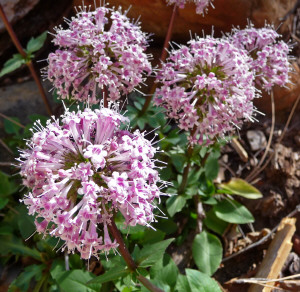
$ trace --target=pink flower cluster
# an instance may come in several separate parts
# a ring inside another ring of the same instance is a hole
[[[35,223],[39,233],[49,234],[65,241],[63,248],[73,253],[76,248],[81,254],[82,258],[87,259],[93,256],[98,256],[99,251],[107,252],[117,247],[117,243],[111,240],[108,229],[112,217],[118,210],[124,215],[126,224],[133,226],[137,224],[148,225],[155,220],[153,212],[155,206],[153,201],[161,195],[160,189],[157,184],[161,183],[152,158],[157,150],[138,130],[133,133],[120,129],[120,123],[128,121],[124,117],[110,109],[104,108],[93,111],[87,108],[76,113],[67,111],[62,117],[61,123],[58,119],[53,122],[49,120],[46,127],[36,124],[38,130],[28,142],[29,149],[22,151],[19,160],[21,164],[21,174],[24,179],[24,184],[31,189],[30,193],[22,200],[27,206],[31,215],[36,215],[37,219]]]
[[[186,3],[188,2],[192,2],[195,3],[196,7],[196,13],[204,15],[205,12],[207,12],[209,4],[213,5],[212,4],[211,2],[214,0],[167,0],[167,3],[170,5],[174,4],[178,6],[180,8],[184,8]]]
[[[280,36],[271,25],[266,27],[257,29],[251,23],[248,27],[242,30],[234,29],[231,36],[229,36],[230,41],[237,47],[241,49],[245,49],[249,54],[251,58],[250,61],[251,70],[256,71],[256,82],[265,89],[270,90],[275,84],[282,86],[289,82],[289,73],[290,69],[289,58],[289,47],[285,42],[277,40]]]
[[[72,98],[79,101],[89,101],[90,105],[96,103],[99,93],[108,91],[109,99],[113,101],[119,99],[121,95],[130,93],[137,86],[145,80],[144,75],[152,73],[152,68],[145,50],[147,46],[147,35],[141,31],[139,26],[130,22],[126,15],[122,14],[120,10],[115,11],[106,7],[100,7],[93,11],[87,11],[84,9],[80,12],[68,22],[68,30],[61,27],[56,28],[56,33],[53,42],[60,48],[53,53],[49,54],[47,67],[44,71],[45,78],[50,80],[56,89],[59,96],[63,99]]]
[[[224,137],[225,133],[232,130],[241,123],[243,119],[250,121],[254,110],[252,101],[257,95],[254,85],[254,76],[249,67],[249,58],[246,52],[235,47],[228,41],[224,39],[215,39],[211,37],[199,38],[189,41],[188,46],[182,46],[178,49],[172,51],[169,58],[158,73],[157,80],[161,85],[156,92],[155,100],[155,104],[163,106],[166,110],[169,117],[175,119],[178,123],[180,128],[191,132],[190,142],[193,144],[210,144],[220,137]]]

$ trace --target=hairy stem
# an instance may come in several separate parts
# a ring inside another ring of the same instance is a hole
[[[177,12],[177,5],[174,5],[173,11],[171,17],[168,28],[167,34],[165,39],[164,44],[161,55],[161,62],[165,62],[165,61],[167,57],[169,45],[172,35],[174,24],[175,19]],[[157,83],[154,83],[152,86],[143,106],[142,110],[140,111],[139,116],[143,116],[144,114],[147,110],[150,104],[154,93],[157,87]]]
[[[26,53],[22,47],[9,21],[8,20],[6,15],[1,4],[0,5],[0,16],[12,40],[18,51],[24,59],[28,58]],[[37,74],[31,61],[31,60],[26,62],[27,65],[33,78],[37,85],[41,95],[47,111],[50,116],[53,114],[51,107],[43,88],[40,80]]]

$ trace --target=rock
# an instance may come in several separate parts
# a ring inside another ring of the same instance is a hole
[[[10,23],[13,24],[18,20],[23,17],[30,11],[34,8],[34,6],[40,1],[38,0],[1,0],[1,4]],[[2,33],[5,29],[4,23],[1,20],[0,25],[0,33]]]
[[[265,20],[276,25],[280,23],[279,18],[283,17],[294,5],[294,1],[278,0],[214,0],[213,4],[215,8],[209,7],[208,13],[204,17],[200,15],[196,14],[195,5],[192,3],[186,5],[184,9],[178,9],[178,15],[175,20],[173,39],[177,41],[180,40],[188,40],[190,37],[189,31],[201,35],[203,29],[207,35],[212,32],[212,26],[214,26],[214,30],[219,36],[222,31],[227,32],[231,30],[232,26],[239,26],[244,27],[249,19],[259,26],[264,26]],[[136,19],[141,15],[142,28],[146,31],[153,33],[159,38],[164,38],[167,30],[173,7],[166,5],[166,0],[109,0],[110,6],[122,6],[125,11],[128,7],[132,6],[128,14],[129,17]],[[94,8],[94,0],[85,0],[85,5],[90,5]],[[74,0],[74,5],[78,6],[82,5],[82,0]]]
[[[18,117],[23,125],[30,121],[27,119],[28,115],[35,114],[40,114],[48,116],[46,109],[39,92],[36,83],[33,81],[26,81],[28,82],[14,84],[9,86],[0,87],[0,97],[1,95],[0,104],[1,112],[7,116]],[[47,94],[47,87],[50,86],[43,82],[43,84],[45,87],[45,91]],[[48,98],[50,102],[54,99],[53,98],[50,93]]]
[[[265,147],[267,143],[266,138],[263,132],[259,130],[249,130],[246,135],[252,151],[256,151]]]
[[[25,47],[27,42],[31,37],[35,37],[47,30],[51,31],[54,25],[63,22],[63,16],[67,16],[72,7],[72,2],[67,0],[56,1],[48,0],[1,0],[1,3],[4,7],[4,11],[12,22],[14,30],[20,41],[22,46]],[[8,34],[4,28],[0,26],[0,66],[16,52],[12,42]],[[3,24],[0,19],[0,24]]]

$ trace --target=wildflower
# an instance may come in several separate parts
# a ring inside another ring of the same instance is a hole
[[[131,23],[126,14],[122,14],[120,8],[118,11],[105,7],[100,7],[93,11],[86,11],[86,7],[76,14],[68,23],[68,30],[57,26],[53,43],[60,47],[54,53],[50,53],[48,59],[48,65],[43,72],[46,79],[49,79],[57,90],[58,95],[63,99],[71,97],[79,101],[89,101],[90,104],[95,104],[100,91],[104,92],[108,90],[109,99],[113,101],[119,99],[121,95],[130,93],[137,86],[145,80],[144,74],[150,74],[152,69],[145,50],[147,46],[147,40],[148,36],[142,32],[138,23]]]
[[[204,13],[207,12],[209,4],[213,5],[212,4],[212,1],[214,0],[167,0],[167,3],[170,5],[174,4],[178,6],[180,8],[184,8],[184,7],[187,2],[191,2],[195,3],[196,7],[196,13],[198,14],[202,14],[204,17]]]
[[[193,133],[189,138],[191,143],[205,144],[211,144],[220,137],[224,137],[225,133],[232,130],[241,123],[242,120],[251,120],[254,108],[252,101],[257,95],[254,85],[254,77],[248,65],[249,58],[245,52],[236,48],[226,40],[209,37],[189,41],[188,46],[180,46],[179,49],[171,51],[169,58],[157,75],[157,82],[161,83],[161,87],[157,91],[155,97],[155,104],[165,107],[169,117],[175,119],[178,123],[180,128]]]
[[[232,35],[228,37],[232,43],[238,48],[246,50],[251,58],[250,61],[251,70],[256,71],[256,81],[263,89],[270,90],[275,84],[282,86],[289,82],[289,73],[290,69],[289,58],[289,46],[283,41],[277,41],[281,37],[274,29],[274,27],[269,25],[263,28],[255,29],[251,23],[244,30],[237,29],[233,29]]]
[[[117,247],[117,243],[111,240],[108,230],[113,215],[119,211],[124,215],[126,225],[134,226],[138,224],[147,226],[155,220],[153,212],[155,208],[153,201],[161,195],[160,189],[157,185],[160,181],[154,162],[153,157],[157,150],[138,130],[133,133],[120,129],[121,123],[128,122],[126,118],[110,109],[104,108],[93,111],[87,108],[83,111],[73,112],[66,111],[61,120],[48,121],[46,127],[36,124],[37,130],[27,144],[29,149],[22,151],[19,159],[21,166],[21,173],[24,185],[30,188],[30,192],[22,200],[29,210],[29,214],[36,216],[35,224],[39,233],[49,234],[65,241],[63,248],[72,253],[76,249],[81,253],[81,257],[85,259],[98,255],[99,251],[107,252]]]

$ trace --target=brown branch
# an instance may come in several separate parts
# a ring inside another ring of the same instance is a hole
[[[27,58],[27,55],[20,43],[17,36],[14,31],[5,13],[1,4],[0,5],[0,17],[2,20],[13,42],[21,56],[25,59]],[[30,60],[26,62],[26,63],[28,67],[33,78],[37,85],[48,113],[51,116],[53,113],[50,104],[44,91],[43,87],[31,61],[32,60]]]

